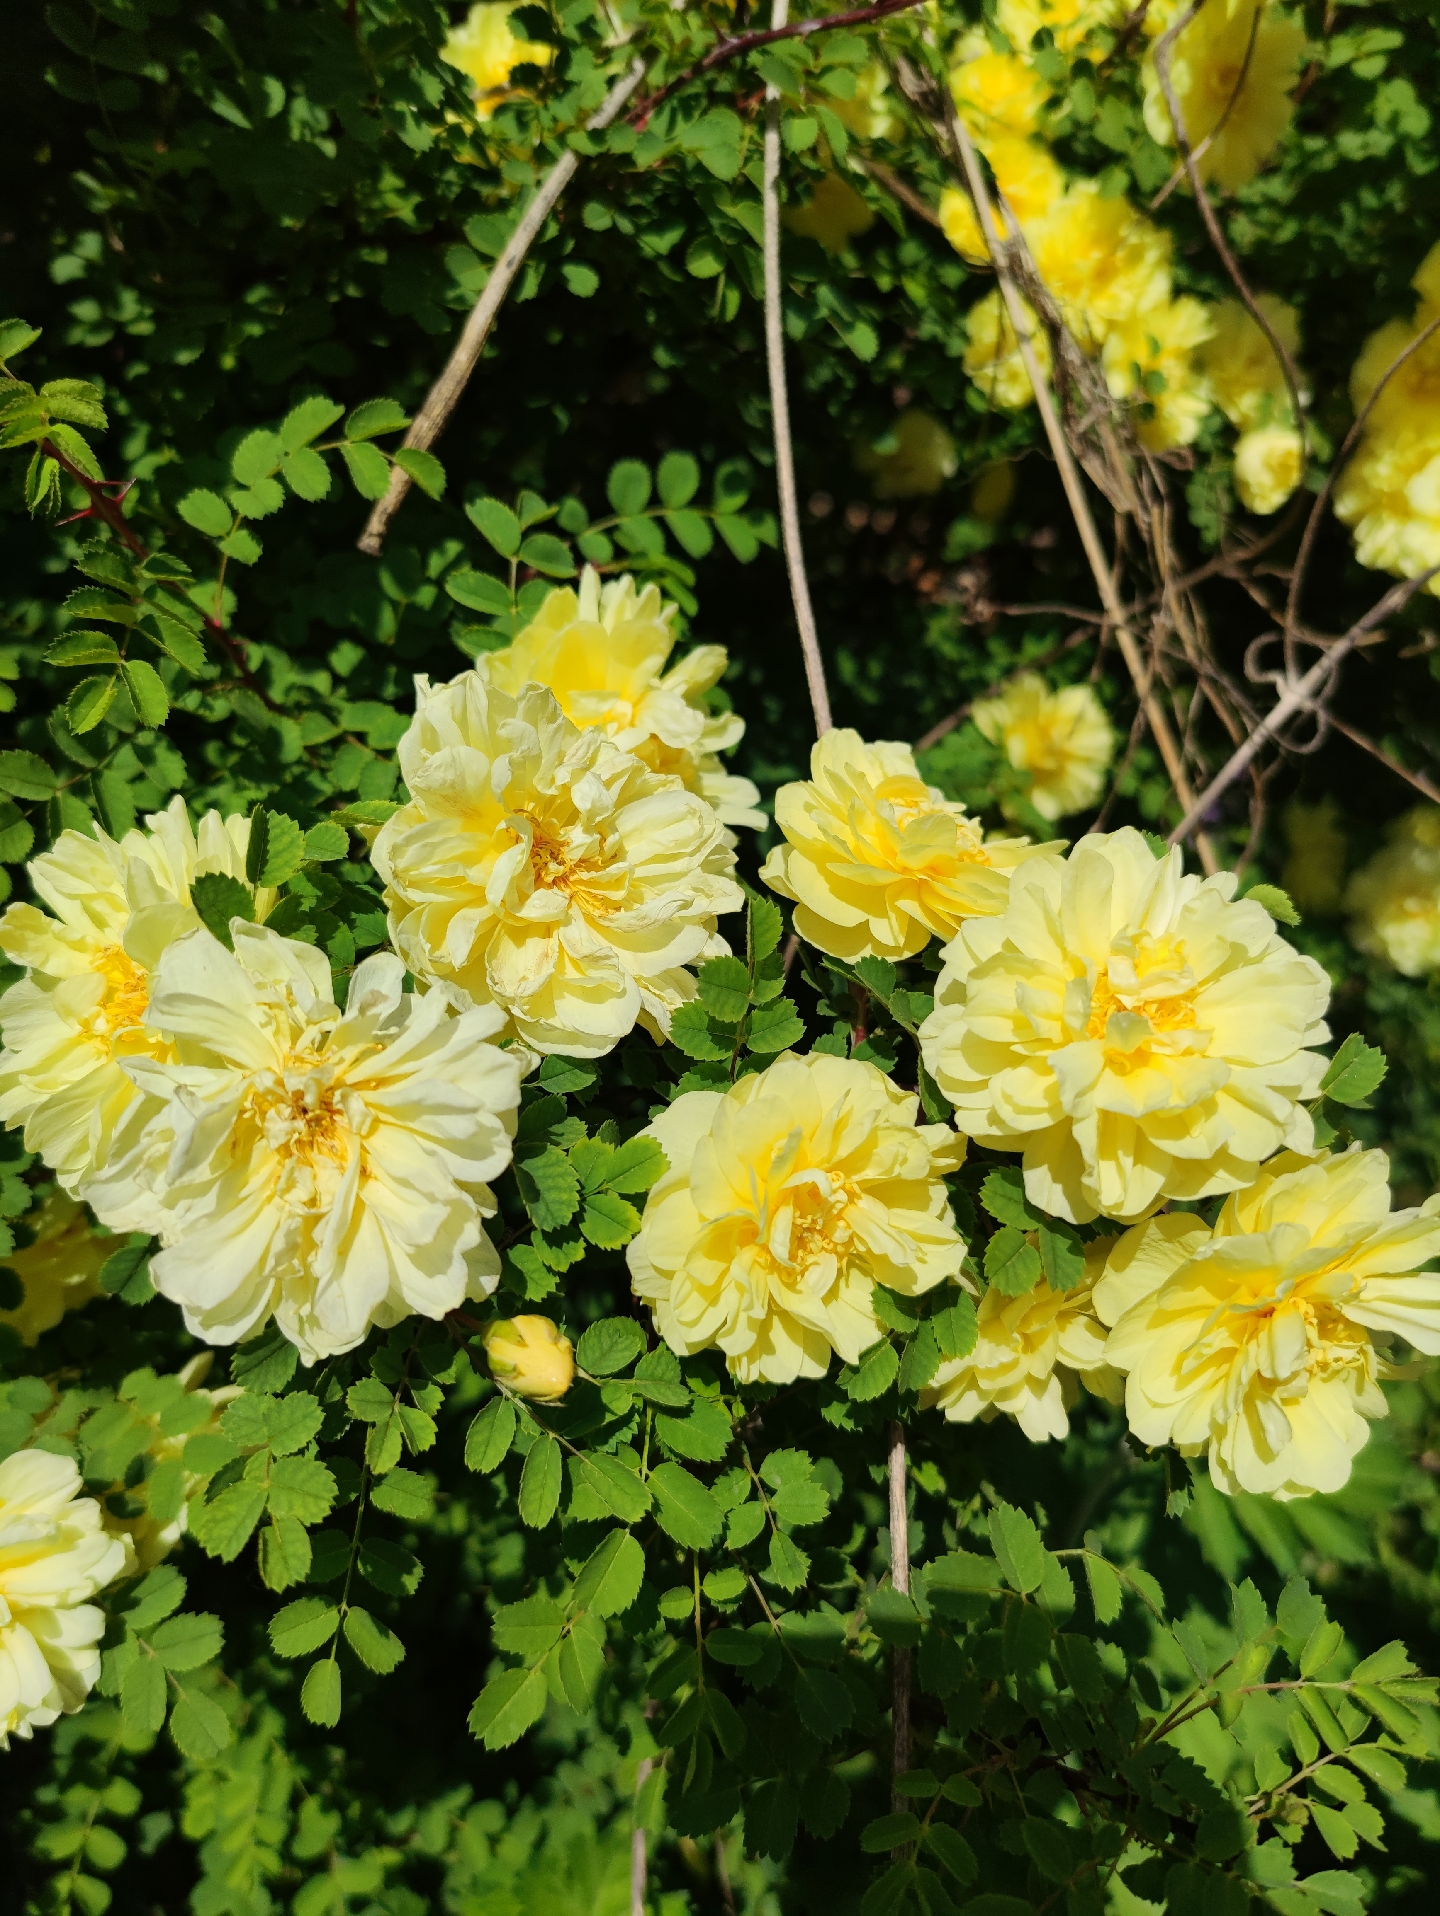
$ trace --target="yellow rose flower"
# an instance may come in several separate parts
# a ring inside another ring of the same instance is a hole
[[[190,1504],[214,1472],[188,1469],[185,1452],[191,1438],[216,1433],[224,1408],[243,1393],[239,1386],[229,1385],[210,1390],[203,1387],[214,1362],[214,1351],[202,1351],[172,1375],[158,1376],[148,1367],[131,1373],[120,1386],[119,1400],[130,1416],[118,1441],[123,1448],[122,1476],[102,1501],[102,1520],[107,1531],[126,1545],[126,1574],[144,1574],[163,1561],[187,1530]],[[98,1419],[87,1426],[87,1471],[93,1481],[109,1444],[96,1444]],[[148,1458],[143,1497],[133,1496],[126,1482],[137,1458]]]
[[[967,344],[962,361],[963,369],[989,403],[1004,410],[1019,410],[1032,403],[1035,395],[1010,320],[998,289],[983,296],[966,314]],[[1052,364],[1049,340],[1027,303],[1023,308],[1035,354],[1042,376],[1049,377]]]
[[[1037,673],[1022,673],[1011,679],[997,697],[974,702],[971,717],[984,737],[1002,749],[1013,768],[1031,774],[1030,802],[1043,818],[1052,821],[1093,806],[1100,797],[1114,749],[1114,733],[1094,689],[1083,682],[1052,693]]]
[[[1013,1298],[991,1285],[978,1306],[976,1344],[968,1357],[943,1363],[920,1397],[921,1406],[941,1409],[948,1421],[966,1423],[1003,1413],[1012,1417],[1032,1443],[1067,1436],[1069,1429],[1067,1412],[1078,1399],[1080,1380],[1096,1394],[1119,1403],[1123,1386],[1105,1359],[1105,1328],[1095,1315],[1091,1288],[1102,1271],[1109,1238],[1087,1245],[1084,1277],[1070,1291],[1053,1290],[1043,1275],[1029,1293]]]
[[[1328,795],[1312,806],[1293,799],[1281,814],[1289,853],[1281,875],[1281,884],[1301,913],[1328,915],[1340,911],[1347,859],[1347,844],[1336,801]]]
[[[1210,309],[1211,331],[1197,351],[1197,361],[1217,404],[1230,422],[1243,432],[1274,424],[1293,425],[1292,409],[1281,363],[1265,333],[1238,299],[1226,299]],[[1301,352],[1298,316],[1294,307],[1271,295],[1260,294],[1257,303],[1294,362]]]
[[[1101,1214],[1126,1222],[1138,1220],[1167,1197],[1194,1198],[1241,1188],[1281,1145],[1310,1149],[1314,1130],[1303,1100],[1315,1098],[1327,1061],[1308,1047],[1325,1041],[1329,981],[1319,965],[1281,940],[1268,913],[1252,899],[1234,901],[1235,875],[1185,875],[1178,847],[1158,858],[1138,832],[1129,829],[1083,838],[1065,858],[1033,858],[1012,876],[1007,907],[1000,916],[967,920],[945,951],[934,1011],[920,1029],[923,1061],[955,1108],[955,1124],[970,1137],[997,1148],[1023,1150],[1026,1196],[1041,1211],[1080,1223]]]
[[[575,1367],[571,1342],[551,1319],[540,1315],[523,1315],[489,1324],[482,1338],[492,1374],[518,1396],[544,1403],[559,1401],[565,1396],[573,1380]]]
[[[1237,495],[1248,510],[1259,515],[1268,515],[1278,510],[1293,494],[1304,476],[1305,456],[1304,443],[1299,431],[1287,426],[1267,426],[1244,434],[1237,442],[1234,455],[1234,478]]]
[[[1119,1241],[1095,1293],[1096,1309],[1112,1329],[1105,1348],[1108,1362],[1126,1374],[1126,1410],[1132,1433],[1145,1445],[1175,1444],[1187,1455],[1208,1451],[1212,1480],[1227,1494],[1243,1491],[1287,1499],[1340,1489],[1368,1435],[1368,1421],[1388,1413],[1378,1380],[1389,1373],[1383,1347],[1397,1334],[1426,1354],[1440,1354],[1440,1274],[1416,1268],[1440,1253],[1440,1196],[1417,1208],[1391,1214],[1385,1153],[1356,1148],[1312,1160],[1287,1152],[1265,1165],[1252,1185],[1228,1199],[1212,1232],[1196,1217],[1172,1213],[1138,1226]]]
[[[114,1239],[96,1235],[80,1206],[68,1195],[57,1191],[46,1198],[37,1213],[23,1221],[35,1233],[32,1243],[5,1254],[3,1264],[21,1280],[24,1300],[14,1309],[0,1311],[0,1323],[8,1324],[28,1347],[35,1345],[40,1335],[56,1326],[67,1312],[81,1307],[99,1294],[97,1280],[100,1269],[118,1245]]]
[[[991,143],[988,156],[1004,203],[1014,214],[1024,233],[1053,209],[1065,192],[1065,174],[1046,148],[1034,140],[1008,136]],[[938,211],[942,231],[953,248],[971,264],[986,264],[990,253],[969,193],[958,188],[944,188],[941,193]],[[998,231],[1002,240],[1009,231],[1002,206],[994,207]]]
[[[121,1573],[125,1564],[125,1545],[102,1529],[100,1504],[81,1494],[81,1476],[73,1459],[27,1448],[0,1461],[0,1749],[8,1749],[11,1735],[29,1739],[35,1730],[79,1710],[100,1674],[100,1641],[106,1626],[106,1614],[86,1601]]]
[[[831,254],[843,254],[852,239],[866,232],[875,222],[875,212],[854,187],[832,171],[826,173],[815,183],[810,199],[803,205],[787,209],[784,215],[785,226],[797,236],[813,238]]]
[[[970,36],[962,47],[962,61],[951,72],[951,88],[957,109],[976,142],[985,151],[998,138],[1035,133],[1051,91],[1027,63],[1015,55],[992,51],[982,36]]]
[[[1027,55],[1037,33],[1048,28],[1057,49],[1066,54],[1076,53],[1096,29],[1117,24],[1126,14],[1125,0],[997,0],[996,23],[1018,53]]]
[[[1211,394],[1196,357],[1197,350],[1209,336],[1212,324],[1208,310],[1197,300],[1183,296],[1148,309],[1111,327],[1104,342],[1103,363],[1112,396],[1135,401],[1140,412],[1135,421],[1136,438],[1151,451],[1163,451],[1192,443],[1212,408]]]
[[[517,37],[509,24],[517,8],[512,0],[479,0],[460,25],[452,29],[441,50],[440,58],[464,73],[471,81],[476,101],[476,120],[486,123],[511,91],[509,84],[512,71],[524,64],[546,67],[554,60],[555,48]]]
[[[963,806],[922,781],[910,746],[897,742],[865,743],[853,730],[829,731],[811,749],[811,781],[786,784],[776,794],[775,817],[786,841],[772,849],[761,872],[763,883],[795,904],[794,925],[800,936],[819,949],[850,961],[868,955],[897,961],[921,951],[934,934],[949,938],[964,918],[1003,910],[1012,869],[1042,849],[1022,839],[987,839]]]
[[[1265,0],[1210,0],[1171,44],[1169,72],[1176,102],[1201,178],[1231,193],[1252,179],[1271,155],[1291,123],[1294,108],[1290,95],[1296,82],[1306,42],[1304,22]],[[1175,145],[1175,134],[1151,50],[1143,64],[1144,116],[1150,135],[1161,145]],[[1151,8],[1150,31],[1166,31],[1182,7]]]
[[[1351,877],[1343,904],[1351,915],[1350,936],[1359,950],[1385,959],[1405,976],[1422,976],[1440,968],[1440,807],[1427,804],[1412,809],[1388,826],[1388,843]]]
[[[802,1057],[786,1054],[764,1071],[743,1077],[726,1092],[696,1091],[680,1095],[649,1127],[670,1166],[648,1195],[640,1232],[626,1250],[634,1293],[651,1305],[658,1334],[681,1355],[718,1347],[739,1381],[783,1383],[826,1374],[833,1353],[852,1365],[883,1332],[872,1301],[876,1283],[913,1297],[958,1277],[964,1254],[942,1179],[962,1162],[966,1141],[944,1125],[916,1125],[918,1102],[869,1063],[814,1053]]]
[[[881,452],[876,446],[863,443],[856,448],[854,459],[857,469],[871,476],[873,494],[880,499],[914,498],[934,494],[955,471],[959,462],[955,442],[943,425],[922,410],[910,407],[895,420],[886,438],[895,441],[891,450]]]
[[[565,717],[550,691],[530,683],[513,698],[473,670],[442,687],[417,678],[417,716],[399,746],[400,765],[411,798],[378,833],[371,854],[386,888],[392,938],[412,973],[458,991],[467,1002],[501,1006],[524,1041],[538,1051],[580,1056],[604,1056],[639,1022],[659,1039],[668,1035],[671,1012],[696,995],[689,964],[729,951],[716,932],[717,915],[741,908],[743,895],[731,875],[735,858],[714,809],[675,778],[658,774],[593,726],[582,733]]]
[[[1075,182],[1029,236],[1037,269],[1081,347],[1090,352],[1100,351],[1111,329],[1164,306],[1170,297],[1170,235],[1135,211],[1123,197],[1105,195],[1094,180]]]
[[[663,599],[653,582],[638,592],[628,575],[602,585],[597,572],[586,566],[577,591],[558,587],[547,596],[534,619],[507,648],[478,657],[474,671],[486,682],[515,699],[530,682],[551,690],[566,718],[581,729],[597,726],[616,744],[658,773],[679,778],[686,789],[704,797],[726,824],[762,828],[768,823],[752,781],[727,773],[717,754],[732,749],[744,735],[744,720],[735,712],[710,713],[702,698],[722,677],[730,662],[724,646],[699,645],[667,672],[664,668],[676,641],[673,626],[679,607]]]
[[[131,1058],[171,1055],[166,1037],[144,1024],[151,972],[169,943],[201,922],[190,902],[190,885],[199,874],[220,873],[244,882],[249,819],[209,812],[194,833],[179,796],[117,844],[97,827],[93,838],[69,829],[27,867],[31,885],[51,915],[31,904],[12,904],[0,920],[0,951],[27,974],[0,998],[5,1049],[0,1054],[0,1123],[23,1126],[26,1148],[41,1155],[73,1194],[85,1176],[104,1161],[116,1131],[136,1101],[135,1087],[122,1066]],[[256,917],[262,920],[276,902],[273,890],[253,892]]]
[[[96,1215],[116,1228],[156,1230],[164,1247],[150,1265],[155,1289],[181,1305],[190,1333],[214,1344],[233,1344],[274,1319],[308,1364],[356,1347],[374,1323],[387,1328],[414,1314],[434,1319],[496,1288],[500,1261],[480,1222],[496,1210],[488,1184],[509,1162],[523,1060],[487,1042],[504,1022],[494,1006],[453,1013],[440,990],[420,997],[402,991],[402,961],[387,951],[357,966],[343,1012],[333,1002],[329,960],[316,949],[236,919],[232,953],[202,928],[168,947],[157,970],[148,1018],[175,1038],[181,1061],[133,1060],[129,1068],[148,1100],[126,1144],[87,1188]]]

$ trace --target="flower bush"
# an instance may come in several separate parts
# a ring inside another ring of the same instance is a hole
[[[1431,334],[1440,34],[1419,0],[1345,10],[1273,1],[947,0],[778,19],[700,5],[249,4],[217,20],[146,0],[17,13],[2,177],[26,182],[3,224],[20,318],[0,320],[0,904],[0,1775],[8,1897],[25,1916],[651,1912],[649,1916],[1097,1916],[1102,1909],[1405,1915],[1434,1875],[1434,1663],[1440,1127],[1435,1108]]]

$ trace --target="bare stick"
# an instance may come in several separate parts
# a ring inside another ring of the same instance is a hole
[[[578,154],[568,148],[550,170],[499,257],[447,363],[409,426],[402,447],[427,451],[442,432],[475,369],[497,315],[524,260],[578,166]],[[389,527],[413,482],[398,464],[392,468],[386,493],[373,507],[358,543],[360,551],[378,557]],[[645,69],[638,59],[612,88],[597,112],[585,124],[586,132],[600,131],[612,123],[639,84]]]
[[[817,736],[822,736],[832,728],[829,697],[805,569],[795,482],[785,369],[779,235],[780,99],[778,88],[767,85],[763,183],[763,251],[766,347],[776,462],[776,475],[784,552]],[[787,18],[788,0],[772,0],[772,27],[783,27]]]
[[[1405,766],[1388,753],[1374,740],[1351,726],[1333,713],[1327,713],[1329,723],[1347,739],[1374,757],[1394,774],[1410,785],[1433,803],[1440,804],[1440,788],[1424,775]]]
[[[637,1819],[632,1830],[631,1857],[631,1916],[646,1916],[646,1902],[648,1881],[647,1831]],[[654,1766],[653,1758],[645,1757],[638,1762],[636,1778],[636,1793],[637,1805],[640,1793]]]
[[[1312,705],[1345,656],[1371,631],[1400,608],[1440,570],[1439,565],[1390,589],[1374,608],[1337,640],[1303,676],[1294,681],[1221,769],[1169,836],[1169,844],[1179,843],[1242,772],[1261,749],[1297,711]]]
[[[910,1585],[907,1497],[907,1458],[904,1426],[898,1420],[889,1426],[888,1479],[892,1587],[908,1596]],[[909,1648],[898,1645],[893,1651],[893,1698],[892,1713],[893,1747],[892,1782],[911,1768],[910,1706],[911,1664]],[[907,1805],[896,1791],[892,1798],[892,1807],[898,1812]]]
[[[1050,390],[1036,357],[1026,314],[1011,270],[1008,247],[999,237],[989,193],[970,134],[954,111],[948,89],[943,92],[947,129],[969,187],[1050,447],[1106,613],[1177,796],[1188,817],[1194,809],[1193,795],[1179,748],[1126,615],[1107,556],[1104,552],[1075,460],[1056,413]],[[1218,870],[1218,861],[1207,835],[1196,834],[1196,848],[1206,873]]]

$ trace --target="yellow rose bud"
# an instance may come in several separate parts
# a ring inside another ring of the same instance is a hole
[[[574,1376],[573,1345],[550,1318],[538,1315],[524,1315],[491,1324],[482,1336],[492,1374],[517,1395],[543,1402],[556,1402],[567,1393]]]

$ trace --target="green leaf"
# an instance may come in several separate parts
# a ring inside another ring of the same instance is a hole
[[[622,518],[643,513],[651,497],[651,477],[649,469],[643,462],[627,458],[612,465],[607,482],[607,497],[615,513]]]
[[[517,1507],[522,1523],[531,1528],[542,1529],[552,1521],[558,1507],[562,1476],[562,1456],[559,1444],[552,1436],[542,1434],[536,1438],[526,1456],[521,1475]]]
[[[72,733],[79,737],[94,729],[104,718],[110,709],[119,688],[120,678],[118,672],[102,676],[95,676],[85,679],[70,692],[65,707],[66,719]]]
[[[699,1000],[709,1014],[723,1023],[734,1025],[744,1016],[749,1002],[750,978],[748,967],[735,956],[710,959],[700,969],[697,980]]]
[[[0,791],[25,801],[42,801],[54,796],[57,779],[56,774],[46,762],[31,752],[20,750],[0,751]]]
[[[340,419],[344,409],[323,396],[313,396],[302,401],[287,414],[279,427],[279,436],[285,448],[290,451],[305,447]]]
[[[867,1854],[885,1853],[917,1841],[921,1834],[921,1825],[917,1816],[909,1810],[880,1816],[865,1826],[860,1835],[860,1848]]]
[[[288,1604],[271,1619],[268,1632],[272,1647],[278,1655],[290,1659],[309,1654],[331,1638],[339,1621],[338,1607],[317,1596],[307,1596]]]
[[[786,998],[778,998],[769,1003],[757,1005],[751,1012],[745,1038],[746,1047],[753,1052],[765,1054],[776,1053],[800,1042],[806,1029],[794,1004]]]
[[[685,510],[672,510],[665,515],[665,521],[681,548],[692,558],[704,558],[714,547],[714,535],[709,521],[697,511]]]
[[[373,1672],[380,1675],[390,1674],[405,1658],[405,1647],[398,1637],[363,1607],[352,1603],[345,1612],[343,1627],[346,1640],[358,1658]]]
[[[416,485],[432,499],[438,500],[443,496],[446,486],[446,473],[441,461],[431,453],[415,448],[400,447],[394,454],[394,463],[407,473]]]
[[[671,1016],[669,1037],[672,1043],[687,1056],[698,1061],[717,1061],[729,1059],[734,1049],[734,1037],[713,1026],[699,998],[680,1005]]]
[[[346,438],[355,441],[367,440],[382,434],[405,429],[410,422],[404,408],[394,399],[386,397],[363,402],[350,413],[344,428]]]
[[[864,1354],[853,1372],[841,1374],[841,1385],[851,1399],[858,1402],[870,1401],[882,1395],[897,1378],[899,1367],[899,1357],[893,1344],[886,1340],[877,1344]]]
[[[166,1670],[185,1672],[211,1661],[221,1650],[223,1638],[222,1625],[217,1617],[203,1613],[182,1613],[168,1618],[157,1626],[149,1638],[150,1646]]]
[[[1047,1220],[1038,1230],[1038,1248],[1043,1274],[1051,1289],[1062,1292],[1070,1291],[1080,1282],[1084,1272],[1085,1259],[1083,1242],[1074,1227],[1061,1220]]]
[[[446,593],[461,605],[494,616],[501,616],[510,613],[512,602],[508,587],[500,580],[489,574],[466,568],[448,573],[444,581]]]
[[[397,1468],[388,1473],[372,1490],[370,1501],[374,1507],[409,1522],[423,1522],[433,1513],[435,1501],[434,1488],[428,1479],[406,1469]]]
[[[1341,1106],[1365,1108],[1366,1102],[1387,1075],[1388,1066],[1382,1051],[1370,1046],[1356,1033],[1351,1033],[1342,1043],[1321,1081],[1320,1094]]]
[[[143,726],[156,729],[163,726],[169,714],[169,699],[164,685],[155,669],[144,660],[129,659],[120,668],[135,711]]]
[[[651,1492],[644,1482],[617,1457],[602,1453],[593,1453],[572,1459],[572,1474],[603,1506],[624,1523],[638,1522],[651,1508]]]
[[[620,1614],[629,1608],[638,1594],[645,1567],[643,1551],[637,1541],[626,1530],[616,1530],[609,1533],[585,1563],[576,1581],[575,1600],[580,1607],[602,1617]]]
[[[626,1368],[646,1349],[645,1333],[633,1318],[610,1317],[598,1320],[583,1332],[576,1347],[576,1360],[582,1369],[596,1377],[612,1376]]]
[[[252,487],[275,472],[284,456],[286,445],[278,434],[262,429],[257,429],[248,434],[240,443],[231,458],[231,474],[238,484],[248,487]]]
[[[514,1438],[517,1420],[515,1409],[509,1400],[498,1395],[479,1412],[471,1425],[466,1439],[464,1461],[468,1468],[482,1475],[493,1474],[508,1453]]]
[[[347,857],[349,850],[349,838],[346,825],[337,818],[324,820],[306,831],[304,842],[304,854],[306,862],[331,862]],[[349,817],[360,811],[362,807],[348,807],[344,816]]]
[[[1119,1577],[1111,1565],[1092,1551],[1087,1550],[1083,1560],[1092,1607],[1097,1624],[1104,1626],[1114,1621],[1122,1607],[1123,1592]]]
[[[1288,894],[1278,886],[1263,883],[1252,886],[1244,895],[1245,899],[1257,903],[1276,921],[1292,927],[1301,923],[1300,914]]]
[[[391,465],[382,452],[373,445],[351,443],[348,439],[340,444],[339,451],[353,485],[361,497],[374,501],[384,497],[389,485]]]
[[[232,1738],[231,1726],[222,1708],[211,1697],[187,1691],[175,1704],[170,1715],[170,1735],[181,1753],[195,1763],[210,1763],[231,1744]]]
[[[960,1832],[950,1825],[932,1822],[925,1831],[925,1846],[937,1857],[943,1868],[960,1883],[968,1885],[976,1879],[978,1867],[974,1853]]]
[[[506,1748],[518,1741],[544,1713],[548,1692],[543,1669],[509,1670],[487,1684],[472,1708],[468,1721],[469,1731],[491,1751]]]
[[[519,520],[510,508],[499,501],[489,497],[485,497],[466,506],[467,515],[480,533],[503,558],[512,559],[517,556],[523,535]]]
[[[338,1724],[341,1712],[342,1686],[338,1661],[332,1656],[314,1663],[307,1673],[302,1687],[300,1700],[302,1712],[309,1721],[322,1727],[333,1728]]]
[[[0,365],[4,365],[20,354],[41,337],[41,329],[33,327],[17,317],[0,321]]]
[[[998,1222],[1025,1231],[1033,1230],[1043,1219],[1025,1197],[1022,1170],[1017,1166],[1005,1166],[989,1173],[981,1185],[979,1196],[983,1206]]]
[[[1316,1828],[1327,1845],[1338,1860],[1347,1861],[1355,1855],[1359,1846],[1359,1837],[1353,1825],[1340,1813],[1319,1802],[1312,1797],[1308,1803]]]
[[[1031,1291],[1042,1273],[1041,1255],[1017,1227],[1006,1225],[996,1232],[986,1246],[984,1261],[986,1276],[994,1287],[1007,1296],[1021,1296]]]
[[[701,475],[698,463],[689,453],[672,450],[661,459],[656,476],[660,500],[666,507],[674,509],[688,505],[699,489]]]
[[[655,1420],[656,1433],[663,1446],[669,1451],[698,1462],[718,1462],[726,1453],[732,1440],[731,1420],[721,1406],[708,1400],[695,1398],[684,1416],[661,1414]]]
[[[761,1574],[768,1581],[789,1592],[803,1588],[809,1578],[810,1562],[808,1555],[784,1531],[773,1531],[770,1538],[767,1567]]]
[[[57,666],[114,665],[119,663],[120,654],[114,639],[106,633],[90,630],[79,630],[71,632],[54,642],[45,653],[45,662]]]
[[[234,515],[227,502],[214,492],[206,489],[195,489],[185,495],[180,501],[177,508],[182,518],[196,530],[211,538],[224,538],[229,532],[234,522]]]
[[[324,456],[309,447],[301,447],[289,453],[281,469],[281,475],[293,493],[302,500],[313,503],[324,499],[330,493],[331,473]]]
[[[525,538],[520,548],[518,556],[521,562],[550,577],[567,578],[576,576],[576,568],[568,546],[554,534],[538,533]]]
[[[234,1560],[248,1541],[265,1510],[267,1493],[264,1484],[252,1480],[242,1480],[226,1488],[212,1501],[191,1510],[189,1531],[209,1554],[227,1562]]]
[[[272,1514],[278,1517],[294,1517],[306,1525],[318,1524],[330,1513],[336,1494],[335,1479],[328,1467],[315,1459],[287,1456],[278,1458],[271,1467],[269,1505]]]
[[[650,1475],[649,1488],[655,1499],[657,1518],[663,1530],[684,1548],[705,1549],[717,1542],[723,1528],[723,1514],[710,1491],[690,1473],[672,1460],[657,1465]]]
[[[963,1292],[950,1305],[934,1314],[928,1321],[937,1343],[942,1361],[956,1361],[968,1355],[974,1348],[978,1332],[978,1327],[974,1300]]]
[[[566,1154],[551,1144],[541,1152],[516,1163],[516,1175],[522,1198],[533,1221],[541,1230],[552,1231],[560,1229],[571,1221],[579,1205],[580,1184],[577,1174]]]
[[[283,884],[298,873],[307,856],[306,837],[297,821],[285,814],[258,807],[252,818],[250,845],[247,854],[246,875],[252,884],[273,888]]]
[[[200,875],[191,884],[191,900],[202,922],[227,949],[233,949],[231,922],[235,917],[251,923],[254,918],[253,894],[242,882],[226,874],[213,872]]]
[[[1023,1594],[1037,1588],[1044,1578],[1046,1567],[1046,1552],[1040,1535],[1034,1523],[1024,1512],[1001,1502],[988,1515],[987,1526],[997,1562],[1009,1586]]]
[[[1393,1640],[1358,1662],[1350,1673],[1349,1680],[1356,1683],[1373,1684],[1385,1683],[1413,1675],[1416,1667],[1410,1659],[1403,1643],[1398,1640]]]
[[[794,1700],[797,1714],[804,1727],[823,1742],[832,1742],[850,1728],[854,1717],[854,1699],[846,1683],[833,1671],[805,1665],[797,1674],[794,1687]]]
[[[669,1168],[664,1151],[653,1138],[637,1135],[618,1147],[606,1168],[603,1180],[605,1188],[611,1191],[634,1195],[648,1191]]]
[[[259,1533],[258,1561],[262,1582],[277,1594],[306,1579],[310,1572],[312,1556],[309,1534],[302,1522],[292,1514],[277,1514],[272,1506],[269,1520]]]
[[[163,1667],[158,1659],[142,1653],[126,1670],[121,1680],[120,1703],[127,1734],[139,1738],[157,1736],[166,1718],[167,1689]]]

